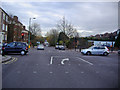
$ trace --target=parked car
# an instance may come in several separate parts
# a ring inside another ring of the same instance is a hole
[[[59,45],[59,50],[65,50],[65,46],[61,45]]]
[[[10,53],[20,53],[21,55],[25,55],[28,51],[28,47],[25,43],[21,42],[12,42],[6,45],[2,46],[2,55],[4,55]]]
[[[59,45],[55,45],[55,49],[59,49]]]
[[[83,54],[91,55],[92,54],[96,54],[103,55],[107,56],[109,53],[109,49],[105,46],[93,46],[87,49],[82,49],[81,52]]]
[[[118,50],[118,54],[120,55],[120,50]]]
[[[41,44],[37,46],[37,50],[44,50],[44,46],[45,45]]]

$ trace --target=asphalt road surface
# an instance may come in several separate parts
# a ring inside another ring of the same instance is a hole
[[[52,47],[45,47],[45,50],[42,50],[30,49],[28,54],[24,56],[22,56],[18,54],[12,54],[13,60],[3,64],[2,67],[2,87],[5,88],[118,88],[118,55],[114,53],[109,55],[110,56],[104,56],[90,55],[92,56],[82,55],[80,52],[76,52],[72,50],[57,50]]]

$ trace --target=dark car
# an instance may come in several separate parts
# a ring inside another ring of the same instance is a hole
[[[2,47],[2,55],[4,55],[10,53],[20,53],[21,55],[25,55],[28,51],[28,47],[25,43],[21,42],[12,42],[8,44],[7,45]]]
[[[118,54],[120,55],[120,50],[118,50]]]

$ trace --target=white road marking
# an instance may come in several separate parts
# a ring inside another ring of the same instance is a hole
[[[67,64],[70,65],[72,64]]]
[[[69,58],[64,58],[66,59],[62,59],[61,64],[64,64],[64,61],[69,61]]]
[[[87,61],[81,58],[77,57],[75,57],[91,65],[93,65],[93,63]]]
[[[54,63],[53,62],[53,56],[51,56],[50,64]]]
[[[83,73],[85,72],[80,72]]]
[[[70,72],[65,72],[67,74]]]
[[[38,73],[35,71],[33,71],[33,73]]]
[[[51,74],[54,72],[49,72]]]

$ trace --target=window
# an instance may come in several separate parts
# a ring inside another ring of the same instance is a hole
[[[6,14],[6,23],[8,20],[8,16]]]
[[[2,29],[5,30],[5,24],[3,24]]]
[[[8,28],[8,25],[6,25],[6,32]]]
[[[105,47],[100,47],[100,49],[105,49]]]
[[[93,49],[98,49],[98,47],[94,47]]]
[[[5,33],[4,35],[4,41],[5,39]]]
[[[5,35],[5,40],[7,40],[7,35]]]
[[[23,45],[21,43],[17,43],[17,47],[19,47]]]
[[[5,20],[5,13],[3,13],[3,20]]]
[[[14,47],[15,46],[15,42],[13,42],[7,45],[9,47]]]

